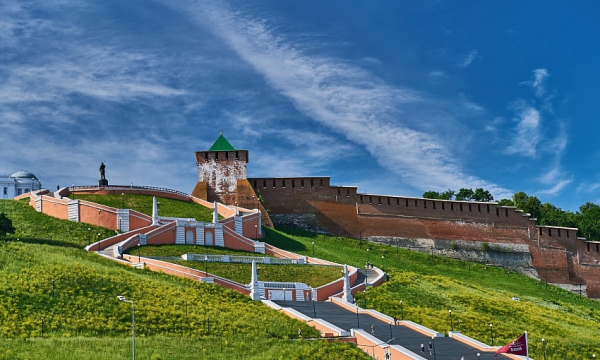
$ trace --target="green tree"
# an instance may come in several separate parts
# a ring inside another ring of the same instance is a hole
[[[7,233],[8,234],[14,234],[15,230],[15,229],[12,224],[12,220],[7,217],[4,213],[0,213],[0,239],[4,239]]]
[[[441,192],[431,191],[427,191],[423,194],[423,198],[436,199],[446,200],[450,200],[452,199],[454,195],[454,191],[449,189],[449,190],[439,193]]]
[[[481,202],[490,202],[494,200],[493,196],[491,194],[488,190],[484,190],[483,188],[476,188],[473,194],[472,198],[474,201]]]
[[[600,206],[590,202],[588,202],[578,208],[580,209],[580,217],[578,226],[581,233],[584,236],[589,240],[600,240]]]
[[[509,199],[502,199],[498,201],[498,205],[501,206],[515,206],[513,200]]]
[[[532,218],[541,219],[542,215],[541,208],[542,205],[540,200],[537,197],[528,195],[524,192],[518,192],[513,195],[513,200],[514,206],[518,208],[531,215]]]
[[[456,193],[455,199],[458,201],[469,201],[473,200],[474,192],[472,189],[461,188],[457,194]]]

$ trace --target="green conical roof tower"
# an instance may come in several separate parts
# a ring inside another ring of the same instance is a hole
[[[227,141],[223,135],[223,132],[221,131],[219,136],[215,142],[208,151],[235,151],[235,150],[231,144]]]

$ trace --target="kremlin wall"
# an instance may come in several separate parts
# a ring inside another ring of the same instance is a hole
[[[301,177],[247,178],[246,167],[249,158],[247,150],[237,150],[221,135],[208,151],[195,152],[199,178],[192,195],[210,202],[215,201],[262,211],[262,225],[300,228],[311,231],[386,243],[391,245],[505,267],[556,285],[586,293],[590,298],[600,298],[600,244],[577,236],[577,228],[571,228],[536,225],[536,220],[515,207],[501,206],[494,202],[484,203],[357,193],[357,187],[330,185],[330,177]]]

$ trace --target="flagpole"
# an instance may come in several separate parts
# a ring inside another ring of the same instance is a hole
[[[529,360],[529,356],[528,345],[529,344],[528,341],[528,336],[527,331],[525,331],[525,335],[526,349],[526,359]]]

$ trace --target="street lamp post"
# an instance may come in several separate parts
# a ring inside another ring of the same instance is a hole
[[[403,300],[400,300],[401,314],[401,318],[402,322],[404,320],[403,311]]]
[[[91,228],[88,228],[88,247],[91,243]]]
[[[435,336],[432,336],[432,347],[434,358],[434,360],[437,360],[436,355],[435,340]]]
[[[124,296],[117,296],[118,300],[121,301],[129,303],[132,305],[132,356],[133,360],[135,360],[135,321],[134,312],[135,314],[134,306],[134,302],[126,299]]]
[[[315,244],[313,240],[312,245],[312,256],[315,257]]]
[[[490,323],[489,326],[490,328],[491,342],[492,347],[494,344],[493,329],[493,324]]]
[[[477,353],[477,359],[480,360],[480,353]]]
[[[313,319],[316,318],[316,314],[315,301],[316,300],[312,299],[313,311]]]
[[[121,209],[124,209],[124,195],[126,194],[122,193],[121,195],[122,199],[122,205]]]
[[[452,310],[449,310],[449,314],[451,326],[451,330],[452,332],[454,331],[453,326],[452,314]]]
[[[138,243],[138,263],[142,262],[141,261],[141,245],[142,244]]]
[[[258,239],[258,225],[256,224],[254,225],[255,229],[255,239]]]
[[[546,352],[545,348],[546,344],[545,343],[545,339],[543,338],[540,340],[542,341],[543,355],[543,359],[546,360]]]
[[[208,257],[209,256],[205,255],[205,274],[206,278],[208,276],[207,271],[207,267]]]
[[[367,263],[369,263],[369,258],[370,260],[369,253],[370,249],[368,248],[366,249],[367,253]]]
[[[382,257],[382,271],[384,271],[384,255],[382,255],[381,259]]]

